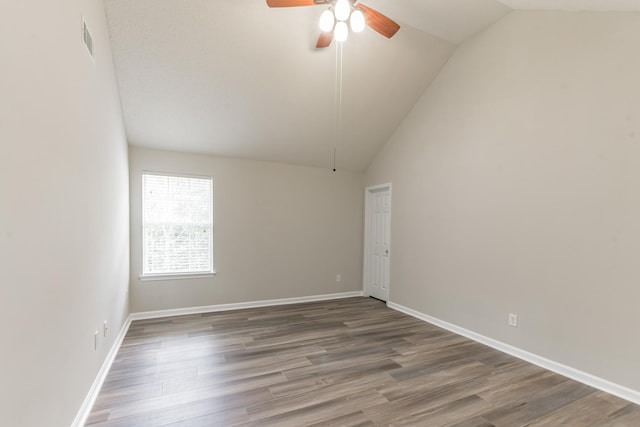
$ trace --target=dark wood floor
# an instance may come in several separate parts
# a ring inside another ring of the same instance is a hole
[[[88,426],[300,426],[409,426],[504,427],[527,426],[640,426],[640,407],[387,308],[382,302],[368,298],[353,298],[333,301],[175,317],[133,322],[87,422]]]

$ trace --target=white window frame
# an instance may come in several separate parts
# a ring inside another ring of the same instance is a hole
[[[141,222],[140,226],[141,232],[142,256],[141,269],[142,273],[138,276],[141,281],[186,279],[209,278],[216,275],[213,262],[214,261],[213,252],[214,252],[213,241],[214,224],[213,219],[213,177],[209,176],[186,174],[161,172],[153,171],[143,170],[140,176],[141,184]],[[146,258],[145,247],[144,218],[144,201],[145,197],[144,178],[145,175],[151,175],[184,178],[206,179],[210,181],[210,189],[211,193],[210,197],[211,203],[210,216],[209,221],[211,225],[211,231],[209,236],[210,242],[210,259],[211,271],[195,272],[167,273],[144,273],[144,263]]]

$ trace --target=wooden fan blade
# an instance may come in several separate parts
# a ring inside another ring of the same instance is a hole
[[[333,32],[322,32],[319,37],[316,46],[316,48],[327,48],[331,43],[333,39]]]
[[[379,12],[361,3],[357,3],[357,7],[362,9],[364,11],[366,22],[370,27],[387,38],[391,38],[400,29],[400,25]]]
[[[270,7],[286,7],[307,6],[312,6],[316,4],[314,0],[267,0],[267,5]]]

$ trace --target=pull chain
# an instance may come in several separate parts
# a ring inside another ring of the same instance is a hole
[[[333,152],[333,172],[336,172],[336,147],[334,147]]]
[[[336,160],[337,146],[340,145],[342,138],[342,126],[343,104],[342,95],[343,97],[343,44],[336,41],[335,79],[334,101],[335,123],[335,141],[333,151],[333,171],[336,172]]]

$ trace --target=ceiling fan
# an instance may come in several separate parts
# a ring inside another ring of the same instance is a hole
[[[316,44],[316,48],[325,48],[329,46],[335,37],[336,41],[343,41],[347,39],[349,31],[347,24],[348,21],[353,32],[358,32],[364,29],[365,24],[384,36],[390,38],[397,32],[400,27],[397,23],[379,12],[369,7],[362,4],[357,0],[266,0],[269,7],[289,7],[323,5],[328,5],[329,9],[325,10],[320,17],[320,27],[322,31]]]

